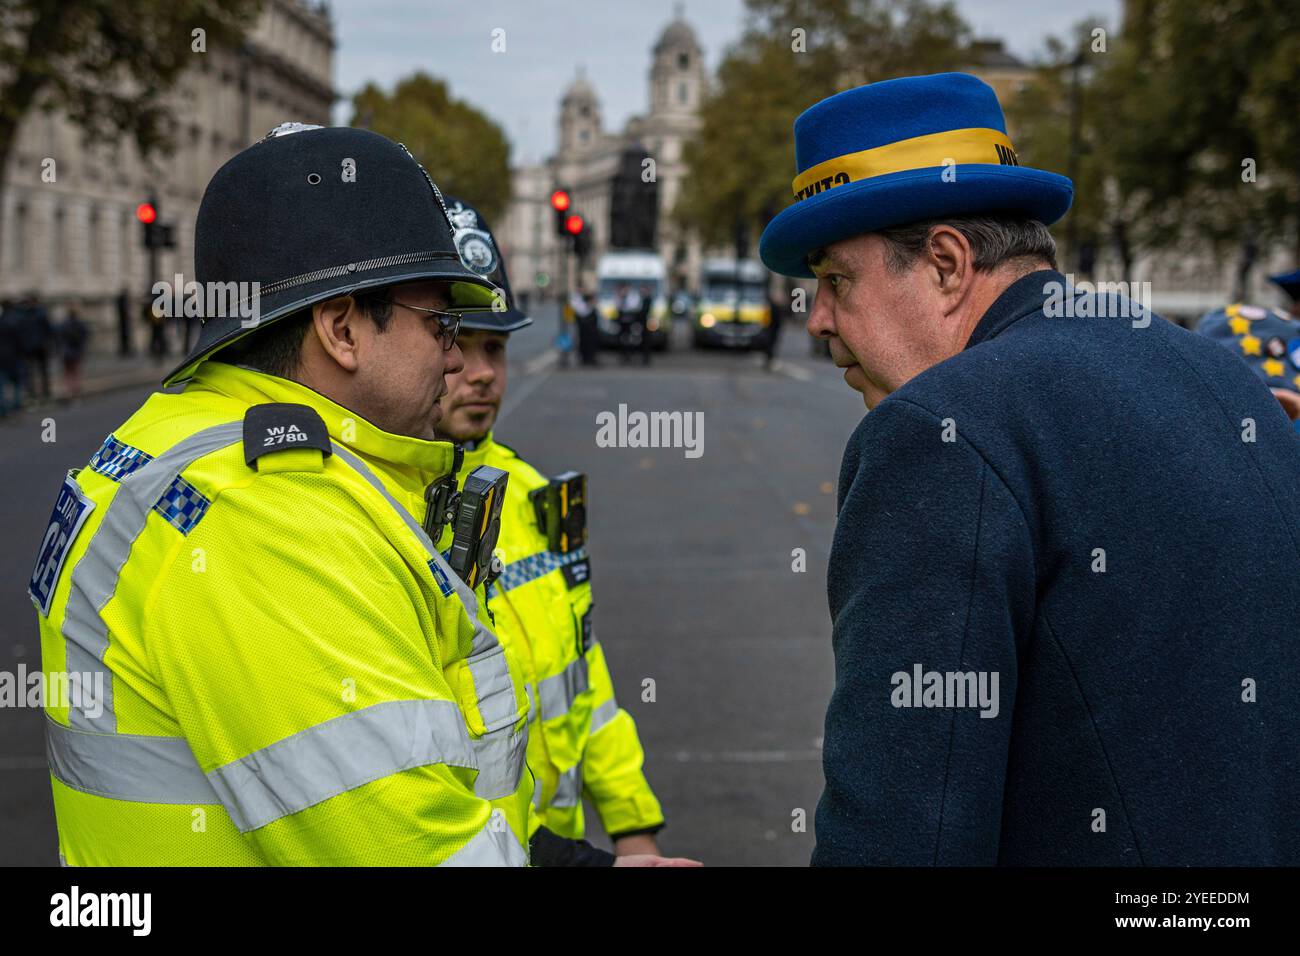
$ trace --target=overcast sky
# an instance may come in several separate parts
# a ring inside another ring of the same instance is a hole
[[[675,0],[418,0],[332,0],[336,35],[335,86],[345,99],[336,106],[335,123],[350,121],[350,95],[370,80],[390,89],[396,80],[421,68],[450,83],[452,94],[484,111],[504,127],[512,145],[512,164],[538,162],[553,151],[559,97],[581,65],[600,96],[605,129],[620,130],[629,116],[647,110],[650,48],[673,15]],[[1028,60],[1040,53],[1045,35],[1064,33],[1077,21],[1096,14],[1116,27],[1121,0],[1071,0],[1045,3],[1040,0],[957,0],[958,9],[980,36],[1002,37],[1012,52]],[[743,0],[685,0],[685,13],[705,50],[711,72],[725,49],[742,32]],[[505,53],[492,53],[492,34],[496,28],[504,29]]]

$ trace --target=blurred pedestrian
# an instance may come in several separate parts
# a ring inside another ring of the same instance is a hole
[[[5,417],[12,411],[20,411],[24,398],[24,364],[19,341],[19,314],[11,300],[4,300],[0,305],[0,417]]]
[[[627,284],[616,287],[615,300],[619,330],[619,351],[620,363],[625,365],[630,363],[632,350],[635,345],[635,325],[640,306],[640,297]]]
[[[149,352],[155,363],[160,363],[165,359],[168,349],[166,331],[166,317],[157,309],[147,297],[141,311],[149,330]]]
[[[637,292],[639,303],[635,310],[636,324],[640,339],[639,343],[642,365],[647,366],[651,365],[652,351],[649,321],[654,299],[653,291],[648,285],[642,284]]]
[[[569,300],[561,303],[559,326],[555,341],[558,357],[558,367],[568,367],[575,345],[574,339],[575,319],[573,303],[577,293],[573,293]]]
[[[773,367],[784,316],[784,301],[779,294],[769,293],[768,298],[770,314],[769,323],[763,345],[765,353],[765,368],[770,371]]]
[[[825,789],[817,810],[815,865],[1263,866],[1300,864],[1300,694],[1293,692],[1300,667],[1300,553],[1300,444],[1266,388],[1227,351],[1113,294],[1077,291],[1058,269],[1049,227],[1070,209],[1072,181],[1020,163],[993,88],[970,74],[945,73],[883,81],[837,94],[811,107],[796,121],[797,197],[763,232],[760,255],[773,272],[819,279],[807,330],[828,340],[835,363],[869,410],[849,441],[840,472],[837,524],[827,572],[836,673],[824,738]],[[1286,675],[1280,693],[1256,705],[1265,675]]]
[[[50,351],[54,336],[48,312],[34,292],[28,292],[20,303],[18,327],[19,341],[22,357],[26,367],[28,394],[32,399],[49,400],[51,396],[50,369]]]
[[[89,328],[74,308],[70,308],[58,331],[59,343],[63,367],[63,384],[65,397],[80,399],[82,390],[81,369],[90,332]]]
[[[117,324],[118,330],[118,351],[119,357],[129,357],[133,352],[131,310],[131,300],[127,286],[123,286],[118,295],[116,301]]]
[[[598,334],[596,298],[590,291],[579,291],[574,296],[573,305],[576,321],[579,352],[582,366],[598,366]]]

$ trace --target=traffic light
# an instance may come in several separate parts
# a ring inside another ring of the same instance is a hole
[[[572,202],[570,191],[561,187],[554,190],[550,197],[550,204],[553,210],[555,233],[563,238],[571,234],[567,231],[566,222]]]
[[[585,256],[590,248],[590,232],[582,216],[576,213],[570,213],[565,220],[565,232],[571,241],[573,250],[580,258]]]
[[[146,249],[175,248],[175,243],[172,225],[159,222],[159,207],[157,201],[153,196],[146,201],[141,203],[136,208],[136,218],[143,224],[143,244]]]

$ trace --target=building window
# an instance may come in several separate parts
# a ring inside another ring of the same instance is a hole
[[[681,70],[685,70],[689,69],[690,61],[690,57],[688,53],[683,52],[678,54],[678,68]]]
[[[584,144],[588,143],[590,136],[590,134],[588,130],[585,129],[580,132],[580,142]]]
[[[677,89],[679,103],[684,104],[688,103],[688,85],[683,82],[678,84]]]

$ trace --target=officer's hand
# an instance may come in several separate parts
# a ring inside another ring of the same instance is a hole
[[[647,854],[618,856],[613,865],[617,867],[702,867],[701,862],[684,858],[670,858]]]
[[[619,838],[614,841],[614,851],[616,856],[641,855],[649,855],[658,856],[662,855],[652,834],[637,834]]]

